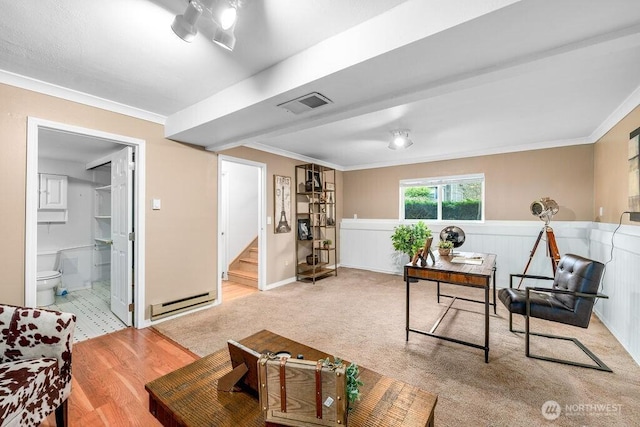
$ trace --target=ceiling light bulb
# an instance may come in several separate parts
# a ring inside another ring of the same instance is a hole
[[[409,130],[397,130],[391,132],[392,138],[390,142],[388,147],[394,150],[399,149],[403,149],[407,148],[414,143],[408,138]]]
[[[227,30],[235,24],[237,16],[237,11],[235,7],[230,6],[224,10],[221,14],[220,19],[220,24],[223,30]]]

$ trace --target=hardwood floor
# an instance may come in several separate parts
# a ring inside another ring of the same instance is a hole
[[[148,395],[144,388],[146,383],[194,361],[199,357],[150,328],[140,329],[130,328],[78,343],[73,346],[72,381],[72,391],[69,401],[69,427],[100,426],[161,426],[148,410]],[[40,427],[55,426],[55,417],[51,414]]]
[[[148,410],[148,395],[144,388],[146,383],[196,360],[198,356],[150,328],[140,329],[129,328],[117,332],[80,342],[73,346],[72,378],[72,392],[69,402],[69,427],[100,426],[161,426]],[[223,301],[228,301],[246,296],[259,291],[255,288],[225,280],[223,284]],[[40,427],[55,427],[55,418],[53,414],[42,423]]]
[[[233,282],[234,281],[223,281],[222,285],[223,303],[234,299],[243,297],[259,291],[258,289],[253,287]]]

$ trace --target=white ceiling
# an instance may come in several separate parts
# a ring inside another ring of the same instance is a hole
[[[223,50],[208,40],[214,28],[199,20],[200,33],[191,44],[181,41],[169,28],[174,16],[183,12],[187,0],[60,0],[53,2],[0,1],[0,82],[26,87],[163,123],[166,137],[219,150],[242,144],[304,160],[316,161],[345,170],[593,142],[640,102],[640,2],[636,0],[484,0],[244,0],[236,30],[237,44],[233,53]],[[278,104],[316,90],[334,103],[297,116],[278,108]],[[387,147],[391,129],[409,128],[414,145],[406,151],[391,151]]]

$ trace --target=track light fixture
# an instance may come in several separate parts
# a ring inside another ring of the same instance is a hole
[[[413,143],[409,137],[409,130],[395,130],[391,131],[392,137],[388,147],[393,150],[404,149],[410,147]]]
[[[177,15],[172,23],[171,27],[175,34],[183,40],[187,42],[191,42],[197,33],[196,23],[203,11],[202,5],[197,0],[191,0],[188,5],[183,15]]]
[[[239,0],[190,0],[184,13],[176,16],[171,26],[172,29],[176,35],[186,42],[191,42],[197,34],[197,23],[200,16],[204,14],[207,18],[211,20],[215,26],[215,32],[212,41],[213,41],[231,52],[234,48],[236,41],[234,33],[239,4]]]

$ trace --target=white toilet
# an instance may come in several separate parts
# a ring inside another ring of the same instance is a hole
[[[55,287],[61,284],[62,273],[56,270],[58,263],[58,253],[54,253],[38,254],[37,259],[37,286],[36,305],[40,307],[49,306],[55,302]]]
[[[55,302],[55,289],[61,282],[62,272],[51,270],[49,271],[41,271],[37,272],[37,295],[36,303],[38,307],[49,306]]]

